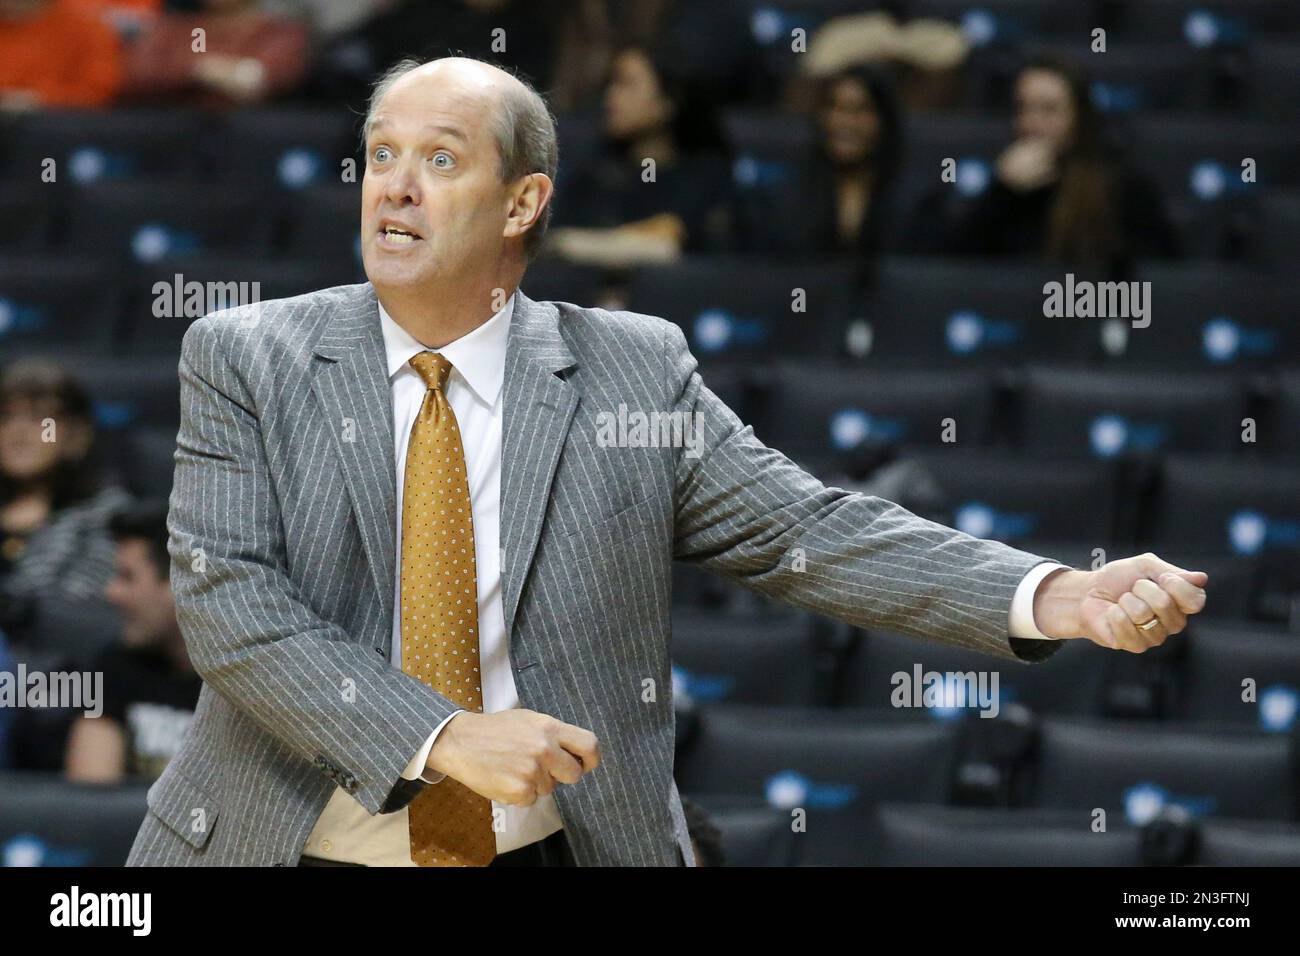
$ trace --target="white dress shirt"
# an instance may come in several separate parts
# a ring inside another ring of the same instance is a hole
[[[406,453],[412,428],[427,391],[426,385],[408,359],[425,350],[441,353],[454,366],[444,393],[456,416],[465,454],[475,538],[483,708],[487,714],[520,706],[510,663],[502,600],[500,549],[500,502],[502,438],[502,392],[508,334],[515,301],[513,294],[504,307],[484,324],[440,349],[427,349],[378,306],[389,377],[395,441],[397,569],[401,567],[401,521]],[[303,854],[338,861],[387,866],[415,866],[410,857],[408,811],[372,815],[341,787],[333,793],[303,848]],[[504,853],[544,838],[564,826],[553,796],[546,795],[527,808],[493,802],[494,818],[501,823],[496,833],[497,853]],[[1046,563],[1032,568],[1017,587],[1009,614],[1009,633],[1014,637],[1049,639],[1033,624],[1033,598],[1039,583],[1048,573],[1065,565]],[[419,777],[435,787],[443,776],[423,771],[436,737],[454,714],[438,724],[401,774],[407,780]],[[394,667],[401,667],[400,572],[395,583],[391,661]]]

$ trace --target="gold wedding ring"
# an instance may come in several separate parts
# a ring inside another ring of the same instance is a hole
[[[1152,619],[1137,626],[1144,631],[1149,631],[1158,625],[1159,621],[1158,617],[1153,617]]]

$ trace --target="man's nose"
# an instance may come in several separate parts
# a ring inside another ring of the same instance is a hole
[[[403,160],[392,170],[385,184],[385,198],[395,204],[401,204],[410,203],[419,206],[421,198],[417,172],[411,161]]]

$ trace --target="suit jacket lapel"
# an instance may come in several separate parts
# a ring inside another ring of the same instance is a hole
[[[392,409],[386,358],[375,293],[371,285],[353,286],[352,301],[337,312],[336,317],[313,348],[321,360],[312,385],[337,451],[378,596],[390,620],[395,582],[395,475]]]
[[[555,374],[577,364],[560,333],[557,310],[552,304],[533,302],[519,290],[509,332],[504,380],[501,525],[503,607],[507,634],[512,634],[513,621],[538,542],[561,450],[580,398],[575,387]]]

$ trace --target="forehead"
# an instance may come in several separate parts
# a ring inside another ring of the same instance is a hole
[[[490,130],[490,124],[499,104],[499,91],[491,81],[446,70],[432,72],[422,68],[400,78],[376,105],[368,131],[382,129],[387,133],[416,134],[423,132],[458,134],[469,143],[478,143]]]

